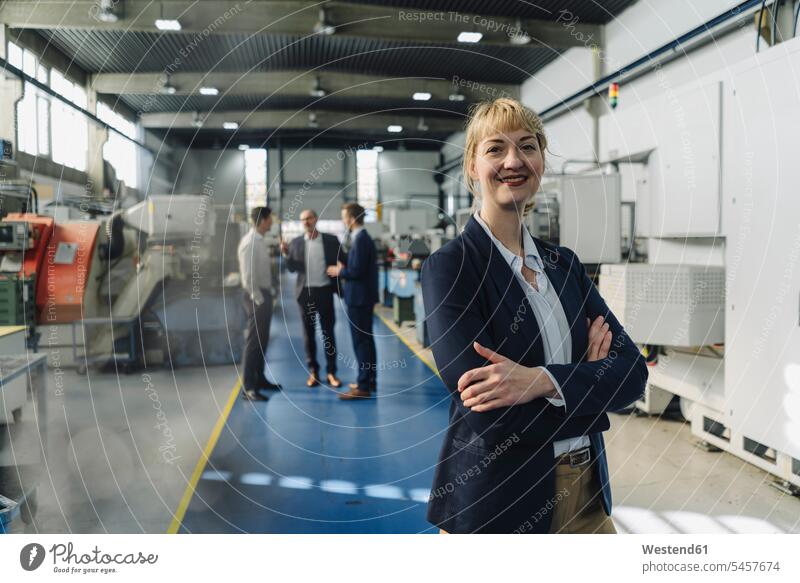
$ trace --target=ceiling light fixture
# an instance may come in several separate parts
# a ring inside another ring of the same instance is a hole
[[[155,19],[155,25],[157,29],[164,31],[180,31],[182,28],[181,23],[176,19],[165,19]]]
[[[460,33],[457,38],[457,41],[463,43],[478,43],[483,37],[482,33],[478,32],[469,32],[465,31]]]
[[[454,102],[462,102],[466,99],[465,94],[461,93],[460,89],[456,88],[453,92],[448,95],[448,100]]]
[[[249,145],[245,144],[240,144],[237,148],[241,151],[245,151],[250,149]]]
[[[334,34],[337,28],[329,22],[327,16],[326,10],[322,7],[319,12],[319,21],[315,24],[313,29],[315,33],[320,34],[327,36],[330,36]]]
[[[390,133],[399,133],[403,131],[403,127],[400,125],[389,125],[386,130]]]
[[[413,99],[417,101],[427,101],[431,99],[433,95],[429,92],[415,92],[413,95]]]
[[[219,92],[218,88],[214,87],[200,87],[199,92],[202,96],[203,95],[215,96],[219,94]]]
[[[509,43],[516,45],[526,45],[530,43],[532,39],[522,28],[522,24],[521,19],[518,18],[515,23],[515,26],[512,32],[509,36]]]
[[[120,2],[113,0],[101,0],[97,6],[96,16],[98,20],[108,23],[117,23],[120,17],[121,6],[119,6]]]
[[[224,122],[223,125],[223,129],[228,130],[236,130],[239,128],[239,124],[236,122]]]
[[[315,79],[314,85],[310,91],[310,96],[317,98],[325,97],[327,95],[327,91],[321,86],[321,81],[318,75]]]
[[[164,74],[160,79],[159,93],[166,95],[174,95],[177,91],[176,87],[170,84],[170,78],[169,74]]]

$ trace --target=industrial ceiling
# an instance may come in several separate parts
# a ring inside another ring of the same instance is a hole
[[[120,103],[140,117],[142,124],[156,133],[198,146],[231,138],[230,122],[238,124],[235,138],[242,141],[286,139],[352,140],[355,135],[376,140],[415,142],[433,146],[461,127],[470,103],[502,95],[519,95],[519,85],[570,47],[602,45],[601,27],[635,0],[548,0],[452,1],[440,0],[321,1],[113,0],[28,2],[11,0],[0,4],[0,19],[14,29],[35,31],[50,45],[72,58],[72,66],[89,75],[89,83],[109,101]],[[481,33],[479,42],[458,42],[460,33]],[[389,125],[402,126],[402,132],[388,133]]]

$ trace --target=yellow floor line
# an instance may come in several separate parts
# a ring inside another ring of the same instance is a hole
[[[425,363],[438,377],[439,374],[435,364],[431,362],[423,355],[402,336],[401,331],[394,323],[387,319],[377,310],[376,314],[381,320],[423,363]]]
[[[167,534],[176,534],[179,530],[197,485],[224,426],[229,416],[241,388],[241,380],[238,380],[231,393],[225,407],[221,413],[207,442],[202,455],[197,463],[168,530]],[[401,331],[393,322],[385,318],[377,311],[376,314],[381,320],[410,350],[438,376],[438,371],[434,365],[402,336]]]
[[[226,423],[241,388],[241,379],[238,379],[229,397],[225,407],[221,413],[204,448],[203,453],[196,465],[189,482],[166,534],[176,534],[180,528],[189,504],[194,493],[197,485],[224,426]]]

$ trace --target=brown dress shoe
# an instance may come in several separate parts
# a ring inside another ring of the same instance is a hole
[[[307,387],[311,388],[319,385],[320,384],[320,380],[316,373],[312,372],[309,376],[306,382]]]
[[[328,372],[327,377],[327,381],[330,386],[334,388],[339,388],[342,386],[342,382],[333,374]]]
[[[370,399],[372,396],[369,391],[363,391],[356,388],[352,388],[347,392],[337,394],[340,400],[353,400]]]

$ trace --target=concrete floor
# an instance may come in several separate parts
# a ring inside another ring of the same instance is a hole
[[[64,396],[54,396],[55,381],[51,370],[48,382],[48,446],[47,467],[39,482],[39,507],[36,522],[28,527],[16,520],[11,531],[50,533],[166,533],[215,423],[226,403],[236,381],[236,372],[231,366],[153,371],[117,375],[93,371],[81,376],[73,370],[65,370],[63,380]],[[25,428],[14,440],[30,442],[32,411],[26,409],[23,413]]]
[[[35,524],[26,527],[17,520],[11,532],[71,533],[164,533],[168,530],[215,425],[230,398],[238,374],[232,366],[152,371],[124,375],[90,372],[88,376],[67,370],[63,379],[64,395],[55,396],[53,372],[49,372],[48,467],[39,489],[39,510]],[[800,500],[770,487],[771,475],[726,453],[711,453],[695,447],[688,424],[676,421],[612,414],[612,428],[606,435],[615,502],[614,519],[619,531],[641,533],[679,532],[683,533],[800,532]],[[417,351],[413,328],[406,325],[396,331]],[[30,425],[14,439],[21,446],[30,434]],[[281,342],[279,328],[273,323],[273,343]],[[432,361],[429,351],[418,351],[424,360]],[[25,424],[31,424],[30,411],[24,411]],[[388,311],[380,311],[388,319]]]

